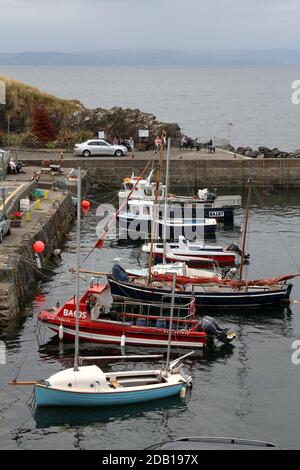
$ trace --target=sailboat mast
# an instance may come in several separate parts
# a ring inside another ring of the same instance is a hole
[[[251,199],[252,187],[251,183],[251,179],[249,179],[248,182],[249,187],[248,188],[248,195],[246,211],[244,227],[244,231],[242,247],[241,262],[240,267],[239,280],[242,281],[243,277],[244,263],[245,259],[246,245],[247,236],[249,220],[249,211]]]
[[[80,301],[80,286],[79,282],[80,256],[80,237],[81,215],[81,169],[79,166],[78,170],[77,185],[77,215],[76,238],[76,312],[75,335],[75,344],[74,367],[74,371],[79,371],[79,323]]]
[[[175,301],[175,297],[176,283],[177,275],[175,272],[173,275],[172,292],[171,311],[169,326],[168,344],[167,357],[166,366],[166,370],[168,370],[170,363],[171,343],[171,338],[173,326],[174,310]]]
[[[148,285],[152,284],[151,283],[152,277],[152,269],[154,253],[154,239],[156,234],[157,228],[158,206],[159,194],[161,175],[161,170],[163,158],[164,154],[163,141],[165,134],[165,132],[163,132],[161,140],[160,155],[157,168],[156,177],[156,185],[154,202],[152,215],[151,228],[151,241],[149,259]]]
[[[169,170],[170,152],[170,148],[171,140],[169,136],[168,141],[167,152],[166,171],[166,175],[165,194],[164,213],[164,217],[163,238],[163,245],[164,249],[163,256],[163,264],[167,263],[166,262],[166,250],[167,252],[166,245],[167,225],[166,226],[167,216],[168,199],[169,185]]]

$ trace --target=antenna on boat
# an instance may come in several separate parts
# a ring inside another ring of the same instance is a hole
[[[76,310],[75,333],[75,344],[74,367],[74,371],[78,372],[79,368],[79,322],[80,300],[80,286],[79,282],[80,258],[80,236],[81,214],[81,169],[79,166],[78,170],[77,185],[77,215],[76,238]]]
[[[166,370],[168,370],[170,365],[171,342],[171,338],[173,325],[174,312],[175,298],[176,282],[177,276],[176,272],[173,273],[172,292],[171,309],[170,316],[169,329],[168,344],[167,357],[166,366]]]
[[[163,237],[163,264],[167,263],[166,262],[167,245],[166,244],[167,224],[166,225],[167,219],[168,195],[169,187],[169,168],[170,152],[170,148],[171,140],[169,136],[168,141],[167,151],[166,170],[166,176],[165,193],[164,212],[164,216]]]
[[[240,268],[239,276],[239,280],[242,281],[243,276],[243,272],[245,260],[246,248],[246,244],[247,236],[249,221],[249,211],[251,199],[252,187],[252,181],[250,178],[248,181],[248,195],[246,211],[244,226],[244,231],[242,247],[241,261]]]

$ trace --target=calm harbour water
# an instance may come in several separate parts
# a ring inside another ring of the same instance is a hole
[[[214,137],[227,139],[227,122],[233,123],[230,140],[233,145],[251,146],[255,147],[263,145],[291,151],[300,148],[299,127],[300,105],[294,105],[291,100],[292,90],[292,81],[300,79],[300,67],[150,67],[64,67],[0,66],[0,74],[11,76],[60,97],[80,100],[88,107],[98,107],[109,108],[115,106],[138,108],[143,111],[155,114],[159,120],[178,123],[184,133],[199,138],[202,142]]]
[[[185,401],[174,399],[115,409],[65,410],[40,410],[34,414],[27,403],[31,396],[31,388],[22,389],[9,387],[7,383],[16,376],[21,367],[19,380],[46,378],[63,368],[71,366],[73,355],[73,343],[61,345],[49,330],[41,330],[38,338],[35,333],[37,313],[43,308],[55,305],[58,300],[62,303],[75,292],[74,278],[68,268],[75,265],[75,233],[73,229],[64,248],[61,264],[46,274],[50,277],[41,284],[35,300],[28,305],[23,317],[0,332],[0,339],[7,344],[7,366],[0,365],[0,449],[142,449],[154,443],[173,437],[197,435],[232,436],[273,441],[284,447],[299,448],[299,431],[300,413],[298,396],[300,384],[300,367],[291,364],[292,341],[300,338],[300,287],[299,280],[295,279],[291,307],[282,312],[272,311],[242,315],[220,313],[217,318],[225,325],[233,327],[238,334],[234,349],[218,347],[216,351],[205,351],[187,362],[186,369],[194,378],[193,388]],[[299,192],[263,193],[265,205],[263,209],[256,207],[252,208],[248,250],[251,254],[251,263],[248,269],[248,278],[252,278],[297,272],[300,264],[300,223]],[[103,250],[96,250],[85,267],[95,270],[110,270],[115,257],[121,258],[124,266],[131,264],[139,253],[139,248],[129,243],[119,246],[115,243],[107,243]],[[98,221],[94,210],[83,221],[82,255],[87,253],[96,239],[95,229]],[[225,233],[220,231],[216,242],[227,244],[234,240],[241,242],[239,231]],[[104,369],[151,366],[144,363],[131,364],[119,362],[114,364],[104,364]],[[82,345],[82,352],[89,348],[99,354],[108,352],[108,348]],[[152,352],[147,349],[126,349],[126,352]],[[236,218],[236,224],[240,226],[242,217],[241,211]],[[112,348],[109,353],[120,354],[120,348]],[[83,291],[88,285],[89,278],[82,282]],[[96,200],[101,203],[102,195],[97,195]]]

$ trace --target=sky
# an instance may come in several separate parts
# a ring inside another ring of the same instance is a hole
[[[300,8],[300,0],[0,0],[0,52],[56,51],[67,52],[130,48],[218,50],[265,49],[287,48],[294,49],[299,48],[300,30],[299,26]]]

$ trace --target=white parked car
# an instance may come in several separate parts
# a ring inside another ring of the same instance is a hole
[[[119,145],[112,145],[103,140],[99,140],[95,139],[96,140],[89,140],[83,143],[79,144],[75,144],[74,150],[75,154],[80,156],[89,157],[93,155],[110,155],[120,157],[127,154],[129,150],[125,146]]]

